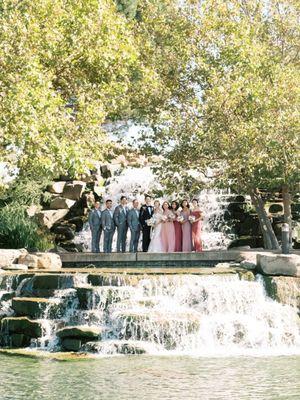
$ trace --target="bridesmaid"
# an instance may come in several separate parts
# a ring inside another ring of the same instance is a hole
[[[173,221],[174,217],[173,218],[173,213],[170,209],[170,205],[166,200],[162,205],[163,212],[163,216],[161,232],[162,244],[163,252],[168,252],[166,253],[174,252],[175,250],[175,230]]]
[[[171,209],[174,215],[174,219],[175,239],[175,247],[174,251],[177,252],[181,252],[182,250],[182,227],[179,221],[177,221],[177,217],[180,215],[179,208],[179,203],[176,201],[172,201],[171,205]]]
[[[195,219],[192,223],[192,239],[194,250],[197,252],[202,252],[202,247],[201,232],[203,215],[202,212],[199,207],[199,203],[197,199],[193,199],[192,202],[193,206],[193,210],[191,213],[191,217],[192,215]]]
[[[181,222],[182,226],[182,251],[185,252],[191,252],[192,250],[192,228],[191,224],[189,220],[190,214],[190,210],[188,200],[184,199],[181,204],[182,209],[181,214],[182,218],[183,216],[183,221]]]

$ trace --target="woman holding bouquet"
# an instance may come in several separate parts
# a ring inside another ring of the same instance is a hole
[[[175,217],[173,212],[171,211],[169,203],[165,200],[162,206],[163,210],[162,226],[161,230],[162,244],[163,252],[165,252],[170,253],[175,251],[175,230],[173,220],[174,222]]]
[[[192,202],[193,206],[193,210],[191,213],[192,233],[192,239],[194,250],[197,252],[202,252],[202,245],[201,234],[203,214],[199,207],[199,203],[197,199],[193,199]]]
[[[190,209],[188,201],[184,199],[181,204],[182,211],[181,212],[182,219],[180,223],[182,224],[182,251],[185,252],[191,252],[192,250],[192,227],[189,218],[191,215]]]
[[[172,201],[171,206],[171,211],[173,212],[174,216],[174,220],[175,240],[175,247],[174,251],[177,252],[181,252],[182,250],[182,227],[180,222],[181,216],[180,218],[179,203],[176,201]]]
[[[151,239],[150,244],[148,250],[148,252],[158,253],[163,252],[162,239],[161,233],[162,227],[162,221],[163,215],[162,211],[160,207],[160,203],[157,199],[154,203],[154,212],[152,218],[146,222],[148,225],[152,227],[151,234]]]

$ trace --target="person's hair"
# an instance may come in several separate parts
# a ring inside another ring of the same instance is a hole
[[[127,197],[123,195],[123,196],[120,197],[120,201],[124,200],[122,199],[127,199]]]
[[[195,198],[194,199],[193,197],[192,202],[196,201],[197,203],[198,204],[199,204],[199,200]]]
[[[106,205],[108,202],[112,202],[112,200],[111,199],[107,199],[106,201]]]
[[[99,200],[98,200],[94,202],[95,205],[98,204],[100,205],[101,204]]]
[[[169,211],[170,209],[170,205],[168,201],[164,201],[162,204],[162,208],[164,211],[164,205],[167,204],[168,206]]]
[[[174,201],[171,202],[171,208],[173,209],[172,205],[175,204],[176,206],[175,212],[176,211],[177,211],[179,207],[179,202],[174,200]]]
[[[187,203],[187,208],[190,208],[189,203],[187,199],[183,199],[181,202],[181,207],[183,208],[184,207],[183,204],[186,200]]]
[[[148,194],[145,194],[144,196],[145,200],[148,198],[152,199],[152,196]]]

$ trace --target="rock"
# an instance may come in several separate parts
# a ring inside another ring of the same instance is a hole
[[[251,271],[256,269],[256,264],[257,263],[253,262],[247,260],[243,260],[242,262],[241,260],[240,267],[241,267],[247,270],[250,270]]]
[[[18,260],[18,264],[26,265],[29,267],[27,268],[36,269],[38,268],[38,256],[33,254],[27,254],[19,256]]]
[[[221,263],[217,263],[215,266],[215,268],[231,268],[232,266],[230,262],[219,262]]]
[[[74,232],[70,226],[64,225],[57,225],[53,227],[52,227],[51,231],[56,234],[64,237],[66,241],[67,240],[71,240],[75,238],[75,236]]]
[[[87,340],[96,339],[101,339],[101,337],[102,329],[98,327],[88,326],[68,326],[64,328],[63,328],[56,332],[56,335],[61,339],[68,338],[72,338],[89,339]]]
[[[75,217],[68,220],[68,222],[74,225],[75,225],[76,232],[78,232],[82,230],[83,228],[85,217],[77,216],[79,217]]]
[[[24,255],[27,254],[27,250],[23,249],[18,250],[14,249],[0,249],[0,268],[4,267],[11,264],[16,263],[20,255]]]
[[[269,208],[269,213],[273,214],[274,212],[275,214],[278,213],[283,212],[283,206],[282,204],[274,203],[276,204],[271,204]]]
[[[263,277],[267,294],[273,299],[283,304],[289,305],[298,309],[298,313],[300,313],[300,278],[292,277],[282,277],[284,276],[276,277],[271,277],[265,276]]]
[[[36,214],[36,216],[40,224],[40,225],[45,226],[49,229],[57,222],[61,220],[67,215],[68,211],[68,209],[61,209],[57,210],[48,210],[42,211]]]
[[[74,205],[76,201],[74,200],[69,199],[61,197],[56,197],[58,198],[53,199],[50,204],[50,208],[55,210],[62,209],[69,209]]]
[[[300,256],[295,254],[291,254],[287,255],[283,254],[257,254],[257,264],[258,268],[263,274],[268,275],[278,275],[291,276],[300,277]]]
[[[60,256],[58,254],[46,252],[45,253],[39,252],[38,253],[32,254],[28,254],[24,256],[20,256],[18,261],[20,264],[24,264],[33,269],[59,270],[62,268],[62,264]]]
[[[26,211],[28,216],[31,217],[32,217],[38,213],[41,209],[41,206],[34,205],[30,205],[32,206],[28,207]]]
[[[76,352],[79,351],[82,345],[82,340],[75,338],[66,338],[62,340],[62,349],[66,351],[72,351]]]
[[[0,302],[3,301],[8,301],[12,299],[15,295],[15,292],[14,291],[4,292],[1,291],[0,294]]]
[[[17,316],[27,316],[33,318],[41,318],[44,314],[47,307],[50,312],[50,306],[55,304],[53,301],[45,298],[35,298],[15,297],[12,301],[12,308]]]
[[[241,280],[251,281],[255,281],[255,276],[253,272],[251,271],[238,271],[239,276]]]
[[[74,285],[74,275],[70,274],[48,274],[42,273],[44,274],[35,274],[32,278],[30,282],[28,282],[28,285],[33,289],[45,289],[50,290],[54,289],[55,290],[72,288]]]
[[[25,334],[16,333],[9,335],[10,342],[9,346],[12,347],[16,348],[29,347],[31,341],[31,337]]]
[[[81,197],[85,189],[86,185],[86,183],[82,181],[74,181],[71,183],[67,183],[64,188],[63,193],[63,197],[73,200],[79,200]]]
[[[113,354],[132,354],[130,355],[139,354],[144,354],[148,352],[148,349],[155,347],[155,346],[149,343],[138,341],[134,341],[110,340],[112,341],[98,342],[88,342],[83,346],[81,350],[86,352],[108,354],[112,355]]]
[[[54,182],[50,184],[47,188],[48,191],[52,193],[61,194],[63,193],[64,188],[66,184],[66,182],[64,181],[57,181],[59,182]]]
[[[12,271],[16,270],[27,271],[28,269],[28,265],[24,264],[9,264],[11,265],[3,266],[2,269],[5,270],[12,270]]]
[[[37,321],[33,321],[26,317],[7,317],[1,320],[1,333],[5,335],[6,334],[8,335],[12,333],[18,333],[25,334],[33,338],[37,338],[42,336],[42,327],[41,323]]]
[[[79,307],[82,309],[88,309],[90,305],[90,301],[93,295],[94,288],[89,286],[81,286],[76,288],[78,300],[79,300]]]

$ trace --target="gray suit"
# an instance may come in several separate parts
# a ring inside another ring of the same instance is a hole
[[[128,208],[126,205],[123,209],[123,207],[124,206],[120,205],[115,208],[114,215],[114,220],[115,224],[117,227],[117,252],[125,252],[126,250],[126,240],[128,227],[127,220]]]
[[[97,209],[94,209],[90,211],[88,219],[89,225],[91,230],[92,238],[91,246],[92,248],[92,252],[96,252],[99,253],[100,251],[100,247],[99,247],[102,230],[101,219],[101,213],[100,209],[96,210]]]
[[[107,209],[105,209],[102,213],[101,217],[102,223],[102,228],[104,232],[104,253],[111,253],[112,251],[112,242],[115,229],[115,225],[113,216],[111,211]]]
[[[132,252],[137,252],[138,244],[140,235],[141,227],[139,219],[139,210],[133,208],[128,212],[127,217],[127,221],[131,232],[130,247],[129,251]]]

